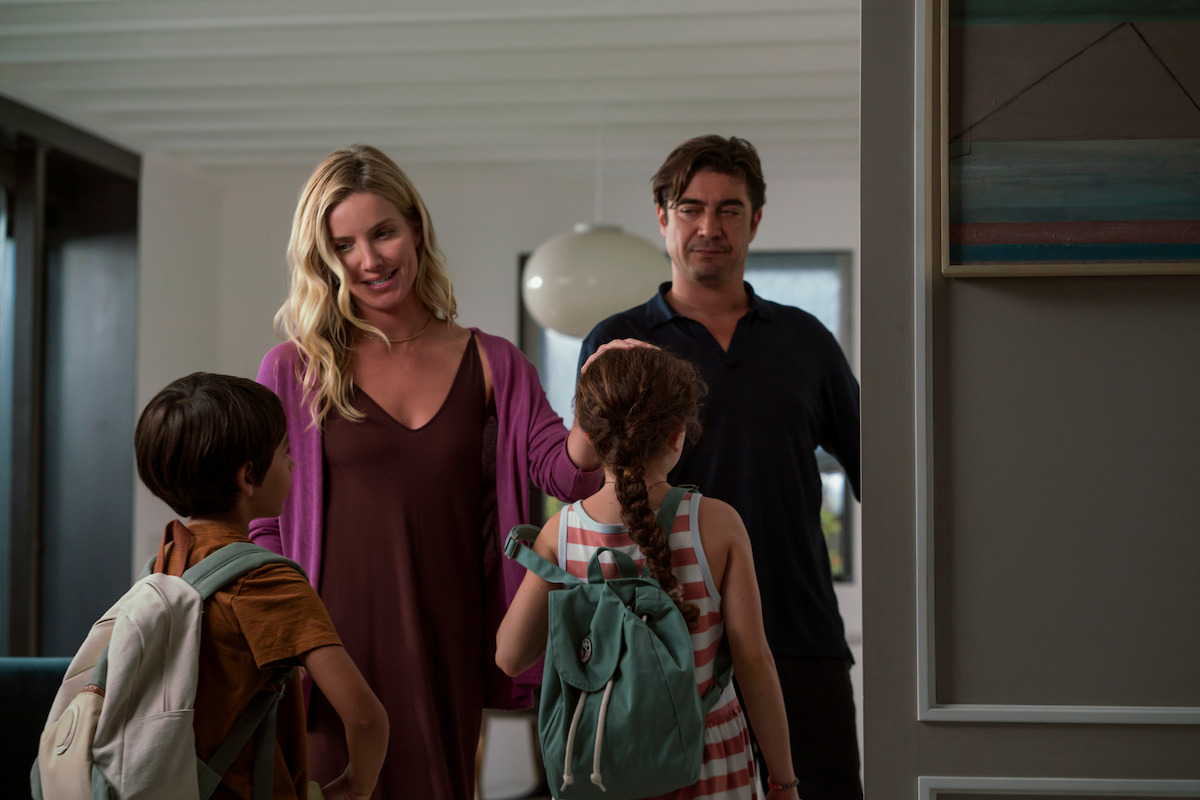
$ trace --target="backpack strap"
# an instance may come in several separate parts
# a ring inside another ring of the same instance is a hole
[[[727,637],[723,637],[721,644],[715,656],[713,665],[714,675],[714,684],[701,700],[703,712],[706,715],[715,708],[724,691],[732,680],[733,672],[732,657]],[[666,495],[657,515],[657,520],[664,533],[669,539],[674,520],[678,512],[678,506],[684,496],[689,492],[698,491],[697,487],[690,485],[683,485],[672,488]]]
[[[255,743],[253,777],[253,800],[269,800],[273,790],[273,766],[277,708],[288,681],[294,672],[294,666],[281,666],[276,668],[270,683],[248,705],[207,764],[196,759],[201,789],[201,800],[208,799],[233,761],[253,735]],[[226,585],[257,568],[272,563],[288,564],[307,580],[307,575],[301,566],[292,560],[250,542],[234,542],[218,549],[184,572],[182,576],[206,600]]]
[[[538,554],[532,548],[532,543],[541,531],[538,527],[527,524],[519,524],[511,530],[505,545],[505,556],[516,561],[548,582],[569,585],[583,582],[581,580]],[[656,516],[656,520],[665,533],[669,537],[679,505],[683,497],[695,488],[690,486],[673,487],[667,492]],[[642,576],[649,576],[648,563],[643,565]],[[624,554],[611,550],[610,555],[616,559]],[[617,560],[619,568],[622,563]]]
[[[250,570],[269,563],[282,563],[290,565],[307,578],[306,573],[300,565],[293,561],[250,542],[234,542],[217,550],[192,567],[184,571],[182,575],[201,595],[206,600],[218,590]],[[88,683],[106,689],[108,658],[107,644],[98,659]],[[138,581],[145,578],[160,568],[165,541],[157,553],[149,558],[138,576]]]
[[[690,492],[696,491],[696,487],[689,485],[674,486],[668,490],[656,515],[656,521],[669,537],[673,523],[678,511],[678,507],[683,498]]]
[[[663,532],[669,537],[681,501],[689,492],[694,491],[694,487],[688,486],[673,486],[666,494],[656,515],[656,520]]]
[[[277,708],[287,683],[294,672],[293,666],[279,666],[275,671],[269,684],[250,702],[207,764],[196,758],[201,800],[207,800],[216,788],[234,760],[253,735],[255,740],[253,783],[255,800],[269,800],[273,789],[273,766]],[[259,567],[273,563],[288,564],[307,580],[307,575],[301,566],[292,560],[250,542],[234,542],[220,548],[183,572],[182,577],[206,600],[226,585]]]
[[[725,636],[714,658],[713,668],[714,674],[714,684],[701,699],[703,713],[706,715],[714,709],[733,678],[733,667],[732,658],[727,636]]]
[[[532,544],[541,530],[537,526],[526,524],[519,524],[511,530],[505,544],[505,556],[516,561],[545,580],[551,583],[570,585],[582,583],[580,579],[572,575],[533,550]]]
[[[587,576],[588,582],[593,584],[606,582],[602,571],[601,556],[607,552],[619,571],[620,578],[640,578],[653,580],[645,569],[640,575],[632,557],[620,550],[605,546],[595,548],[587,567]]]
[[[221,779],[253,735],[255,739],[253,778],[253,800],[269,800],[273,791],[274,734],[277,708],[295,668],[288,666],[276,667],[270,683],[254,697],[207,763],[197,760],[199,800],[207,800],[220,783]]]
[[[307,579],[307,575],[302,567],[294,561],[251,542],[234,542],[218,549],[184,572],[182,576],[206,600],[223,587],[250,571],[270,563],[281,563],[291,566]]]
[[[696,488],[687,484],[680,486],[674,486],[668,490],[656,515],[656,521],[666,537],[668,544],[681,499]],[[648,558],[643,564],[642,577],[650,577],[650,566]]]
[[[297,562],[251,542],[234,542],[218,549],[192,567],[183,571],[182,575],[206,600],[226,585],[249,571],[270,563],[281,563],[291,566],[307,579],[306,571]],[[155,554],[148,559],[138,576],[139,581],[156,571],[161,554]]]

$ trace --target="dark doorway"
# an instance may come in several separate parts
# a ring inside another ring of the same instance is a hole
[[[0,535],[0,567],[7,579],[0,629],[0,655],[72,655],[92,623],[130,584],[133,487],[132,430],[135,415],[138,186],[139,158],[0,98],[6,112],[0,149],[4,161],[5,235],[0,274],[3,300],[0,419],[0,495],[6,500]]]

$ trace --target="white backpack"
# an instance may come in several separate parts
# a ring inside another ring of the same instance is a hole
[[[31,775],[33,800],[174,800],[207,800],[227,769],[256,731],[254,782],[254,799],[272,796],[275,711],[293,667],[280,667],[268,687],[256,696],[207,765],[196,757],[193,721],[203,608],[210,595],[250,570],[269,563],[287,563],[304,574],[297,563],[246,541],[224,546],[178,576],[150,572],[156,560],[151,560],[134,586],[96,622],[70,664],[49,713]]]

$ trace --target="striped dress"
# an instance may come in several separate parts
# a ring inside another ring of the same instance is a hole
[[[696,604],[700,612],[698,625],[691,633],[699,692],[702,697],[714,683],[713,662],[724,635],[720,596],[715,586],[698,534],[697,516],[701,494],[690,491],[680,502],[669,542],[672,553],[672,570],[682,586],[685,601]],[[662,796],[674,800],[712,798],[750,800],[754,797],[755,774],[747,725],[731,681],[714,709],[706,716],[705,747],[700,780],[695,784]],[[645,560],[639,548],[630,538],[624,525],[599,523],[590,518],[579,502],[563,508],[560,520],[558,549],[560,566],[573,575],[585,578],[588,562],[596,549],[603,546],[623,551],[633,558],[640,569]],[[606,560],[601,564],[606,578],[617,577],[616,567]]]

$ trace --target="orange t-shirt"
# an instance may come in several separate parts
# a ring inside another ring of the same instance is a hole
[[[313,649],[342,643],[316,591],[298,571],[284,564],[271,564],[255,569],[221,589],[206,604],[203,617],[194,723],[197,754],[207,762],[255,695],[266,686],[278,664],[299,664],[299,656]],[[299,671],[292,678],[278,706],[274,768],[274,800],[306,799],[307,769],[305,718]],[[189,527],[193,537],[186,565],[190,567],[224,545],[249,539],[244,533],[230,526],[203,522]],[[211,798],[251,798],[253,787],[253,738],[234,761]]]

